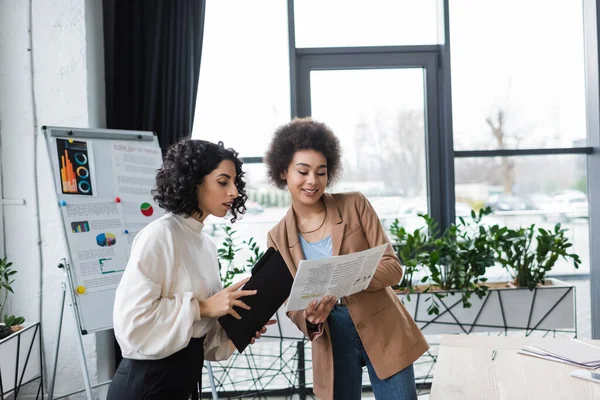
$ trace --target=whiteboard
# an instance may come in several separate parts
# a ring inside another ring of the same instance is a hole
[[[152,132],[58,127],[42,127],[50,164],[65,246],[67,288],[70,292],[82,335],[113,328],[113,311],[115,292],[129,257],[131,244],[138,231],[152,221],[165,214],[152,199],[151,190],[154,186],[156,171],[162,164],[162,157],[157,138]]]

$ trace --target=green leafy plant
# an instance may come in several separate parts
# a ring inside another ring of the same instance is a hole
[[[252,268],[256,263],[262,257],[264,253],[260,248],[256,242],[252,236],[246,241],[241,242],[246,246],[251,253],[249,257],[246,261],[246,268]]]
[[[509,272],[516,286],[532,289],[545,282],[546,275],[556,264],[559,259],[571,261],[576,269],[582,263],[578,254],[568,252],[572,245],[566,235],[567,230],[561,228],[560,224],[548,230],[531,225],[525,228],[512,229],[496,225],[488,226],[481,221],[491,213],[491,209],[487,208],[478,212],[472,211],[470,219],[460,218],[444,232],[440,233],[436,222],[426,214],[419,215],[425,221],[425,226],[410,233],[400,226],[398,219],[393,223],[390,230],[394,240],[394,246],[404,268],[404,276],[397,288],[407,294],[407,300],[411,301],[409,295],[417,291],[432,294],[425,300],[430,303],[427,310],[430,314],[439,314],[440,305],[438,300],[452,293],[459,293],[464,307],[471,307],[470,299],[474,293],[480,298],[486,295],[487,289],[485,274],[487,268],[499,264]],[[414,280],[416,275],[422,275],[420,287],[416,288]]]
[[[11,285],[14,283],[14,275],[18,272],[12,268],[13,263],[8,261],[6,256],[2,258],[0,258],[0,292],[4,294],[2,302],[0,305],[0,318],[2,318],[7,302],[9,293],[14,294],[14,291]],[[3,320],[5,325],[0,333],[0,339],[9,335],[19,327],[25,320],[23,317],[11,315],[5,315]]]
[[[239,274],[247,273],[262,256],[264,253],[253,238],[239,242],[236,236],[237,232],[231,226],[225,225],[223,229],[225,236],[218,250],[219,266],[219,271],[224,287],[230,286],[233,282],[234,277]],[[236,265],[235,258],[237,253],[247,249],[250,253],[249,257],[241,267]]]
[[[4,320],[4,324],[8,327],[13,327],[18,326],[25,322],[25,319],[22,317],[18,317],[14,315],[8,316],[10,315],[5,315]]]
[[[570,260],[575,268],[579,268],[581,261],[577,254],[567,252],[573,246],[565,234],[567,230],[562,228],[559,222],[554,228],[548,230],[541,228],[536,229],[533,224],[525,228],[507,229],[505,233],[497,237],[498,246],[497,251],[497,260],[511,275],[516,286],[532,289],[538,285],[544,284],[546,275],[555,265],[559,259]]]
[[[393,241],[393,247],[396,251],[397,256],[402,262],[403,273],[402,280],[394,289],[401,290],[410,293],[414,293],[414,285],[416,276],[422,270],[422,266],[426,263],[429,253],[429,249],[433,246],[427,233],[426,227],[420,227],[411,233],[407,231],[400,224],[399,220],[395,219],[390,227]]]
[[[456,292],[460,294],[463,307],[468,308],[472,306],[470,300],[473,293],[481,299],[486,293],[488,288],[484,283],[488,280],[483,276],[488,268],[494,265],[498,238],[502,237],[502,229],[496,225],[489,227],[482,225],[482,219],[491,213],[491,209],[487,208],[478,212],[472,211],[470,221],[460,217],[458,223],[451,225],[445,232],[440,233],[437,223],[428,214],[418,214],[425,221],[425,226],[411,234],[406,233],[396,219],[391,229],[397,249],[397,253],[404,266],[405,274],[399,286],[407,293],[414,293],[413,279],[416,273],[422,270],[424,275],[421,279],[423,293],[432,293],[428,299],[428,314],[439,314],[440,306],[438,300]]]
[[[11,286],[14,281],[13,277],[18,271],[11,269],[13,263],[7,261],[7,257],[0,258],[0,287],[4,292],[4,297],[2,302],[0,306],[0,317],[1,319],[6,305],[9,293],[15,294]]]

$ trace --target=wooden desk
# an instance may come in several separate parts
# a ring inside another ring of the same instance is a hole
[[[439,355],[435,368],[430,400],[550,400],[554,399],[593,400],[600,400],[600,384],[569,376],[570,372],[580,368],[574,366],[523,355],[516,352],[527,344],[535,344],[546,340],[566,341],[570,339],[546,339],[521,337],[458,335],[446,335],[442,337]],[[600,341],[587,341],[600,347]],[[496,355],[493,361],[491,357],[493,349],[496,349]]]

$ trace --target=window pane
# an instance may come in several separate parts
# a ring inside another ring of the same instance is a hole
[[[331,188],[330,192],[360,191],[370,200],[387,231],[395,218],[399,219],[401,224],[411,230],[424,224],[417,214],[427,212],[427,196],[425,150],[424,98],[424,71],[420,68],[409,69],[312,71],[310,76],[312,112],[314,118],[327,124],[340,139],[343,151],[343,176],[337,184]],[[266,245],[266,233],[284,216],[291,201],[288,193],[277,189],[269,184],[264,164],[247,164],[243,167],[247,174],[248,212],[239,223],[234,225],[241,238],[254,237],[261,246]],[[207,224],[224,223],[211,217],[207,219]],[[216,238],[223,233],[215,231]]]
[[[487,218],[486,224],[497,224],[513,228],[524,227],[534,224],[545,229],[553,228],[556,223],[560,222],[563,228],[568,229],[567,235],[573,244],[572,251],[581,257],[582,263],[578,270],[573,268],[571,264],[560,259],[549,274],[590,273],[589,232],[586,161],[586,156],[560,155],[562,156],[548,156],[496,158],[460,158],[455,160],[456,191],[456,216],[466,216],[471,207],[477,209],[489,205],[495,212]],[[499,268],[494,271],[499,277],[505,273]]]
[[[427,194],[425,156],[424,89],[424,71],[420,68],[379,70],[375,69],[349,70],[311,71],[311,97],[312,117],[330,126],[340,139],[343,151],[343,177],[331,191],[360,191],[367,196],[387,229],[394,219],[412,216],[413,211],[427,212]],[[420,220],[410,221],[420,224]]]
[[[243,156],[262,156],[276,127],[290,119],[290,105],[287,18],[286,2],[280,1],[208,0],[207,5],[199,85],[193,133],[193,138],[201,138],[215,142],[221,140],[229,147],[233,147]]]
[[[438,0],[373,0],[368,2],[356,0],[295,0],[295,22],[296,48],[317,47],[378,46],[391,45],[421,45],[438,43],[438,32],[437,25],[438,15],[437,6]]]
[[[454,138],[455,150],[568,147],[585,145],[586,132],[583,18],[582,1],[510,0],[455,0],[450,2],[450,17]]]

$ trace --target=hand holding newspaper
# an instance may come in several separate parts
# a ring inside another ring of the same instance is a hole
[[[314,299],[319,301],[325,296],[334,296],[339,298],[357,293],[364,290],[368,287],[388,244],[387,243],[361,252],[315,260],[302,260],[299,265],[287,304],[287,311],[304,310]]]

